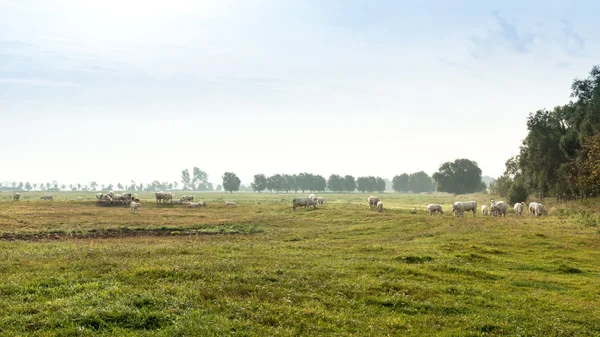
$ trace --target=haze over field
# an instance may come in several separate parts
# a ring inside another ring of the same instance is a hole
[[[462,157],[477,161],[484,175],[500,176],[507,158],[518,153],[520,143],[526,134],[526,118],[530,112],[566,103],[572,80],[587,73],[600,54],[600,29],[595,16],[600,7],[596,1],[478,1],[413,3],[401,1],[277,1],[273,0],[217,1],[173,0],[165,3],[128,0],[89,3],[82,1],[0,0],[0,143],[2,147],[2,181],[127,182],[133,179],[139,182],[180,180],[181,169],[200,166],[216,185],[224,171],[233,171],[248,185],[254,174],[295,173],[374,175],[390,179],[396,174],[423,170],[432,175],[441,163]]]

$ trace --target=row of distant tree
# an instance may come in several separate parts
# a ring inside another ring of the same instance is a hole
[[[219,191],[234,192],[238,191],[273,192],[321,192],[325,191],[340,192],[384,192],[386,188],[386,180],[380,177],[370,176],[355,177],[351,175],[345,175],[331,174],[327,180],[323,176],[310,173],[288,174],[276,174],[268,177],[264,174],[256,174],[250,186],[243,186],[238,176],[232,172],[225,172],[222,177],[222,184],[214,188],[208,180],[208,174],[195,166],[192,170],[184,169],[181,174],[181,186],[177,181],[171,182],[160,182],[156,180],[148,184],[138,184],[132,180],[128,185],[117,184],[99,185],[93,181],[86,185],[76,184],[67,185],[49,184],[12,183],[12,190],[31,190],[54,191],[68,190],[77,191],[108,191],[113,190],[137,192],[148,191],[180,190],[189,191]],[[430,192],[435,190],[457,194],[477,192],[485,190],[486,186],[481,180],[481,171],[475,162],[465,159],[458,159],[455,161],[442,164],[438,172],[431,177],[423,171],[416,172],[411,174],[401,174],[394,177],[391,184],[394,191],[398,192],[413,193]]]

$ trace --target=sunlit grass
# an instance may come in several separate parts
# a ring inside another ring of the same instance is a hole
[[[112,335],[198,336],[203,335],[322,335],[478,336],[489,335],[584,336],[600,335],[600,310],[597,305],[600,249],[597,213],[589,212],[599,205],[590,199],[588,207],[571,204],[559,208],[548,201],[551,216],[539,218],[509,216],[504,219],[477,216],[454,219],[449,209],[452,200],[476,200],[481,204],[491,198],[486,195],[455,197],[444,194],[422,195],[380,195],[386,206],[382,214],[368,208],[365,195],[326,195],[326,204],[314,210],[291,210],[291,194],[198,194],[199,199],[208,201],[208,207],[189,209],[183,206],[156,205],[149,194],[142,194],[142,209],[135,215],[126,207],[97,207],[92,193],[55,193],[56,202],[39,201],[39,195],[24,193],[24,199],[16,203],[3,198],[0,205],[0,271],[0,335]],[[424,208],[430,202],[443,204],[446,214],[429,217]],[[223,200],[236,200],[237,206],[224,207]],[[73,201],[78,194],[90,200]]]

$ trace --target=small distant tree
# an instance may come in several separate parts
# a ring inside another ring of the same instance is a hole
[[[351,175],[346,175],[344,178],[343,185],[344,191],[349,192],[347,193],[353,192],[356,188],[356,182],[355,178]]]
[[[217,185],[216,189],[214,189],[216,190],[214,191],[221,192],[223,189],[222,185]]]
[[[241,181],[235,173],[231,172],[225,172],[222,177],[224,190],[227,192],[233,193],[234,191],[238,191],[240,187]]]
[[[81,190],[82,186],[79,182],[77,185],[78,190]]]
[[[375,188],[375,190],[381,193],[383,193],[385,190],[386,184],[384,179],[380,177],[376,177]]]
[[[507,174],[500,176],[496,181],[495,185],[496,193],[502,197],[507,197],[511,188],[513,181]]]
[[[182,183],[183,185],[183,189],[185,190],[189,189],[191,184],[191,180],[190,173],[188,169],[184,169],[181,174]]]
[[[17,185],[17,182],[12,182],[11,185],[13,189],[16,189]]]
[[[92,190],[96,190],[96,189],[98,186],[98,184],[94,181],[93,181],[89,183],[89,185]]]
[[[409,175],[405,173],[402,173],[404,174],[394,176],[392,182],[392,187],[395,192],[407,192],[409,191],[408,187],[409,179]]]
[[[409,189],[414,193],[429,192],[433,190],[433,182],[432,178],[427,175],[423,170],[418,172],[412,173],[409,177]]]
[[[204,191],[208,189],[208,174],[202,170],[197,167],[193,167],[193,175],[192,184],[194,184],[195,185],[197,190],[199,190]]]
[[[37,189],[37,185],[35,182],[33,185],[33,189],[36,190]]]
[[[256,174],[252,183],[251,184],[252,190],[253,190],[260,193],[262,191],[266,189],[267,189],[267,177],[263,174]]]
[[[18,190],[22,190],[24,186],[24,183],[23,182],[19,182],[18,187],[17,185]]]
[[[331,174],[327,182],[327,188],[331,191],[338,192],[342,192],[344,189],[344,178],[336,174]]]
[[[120,182],[119,184],[118,182],[117,187],[119,190],[123,190],[124,188],[122,184]]]
[[[28,191],[30,191],[32,188],[31,184],[28,182],[25,184],[25,189]]]

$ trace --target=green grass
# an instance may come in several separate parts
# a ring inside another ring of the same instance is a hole
[[[291,210],[291,194],[198,194],[199,199],[208,201],[208,207],[189,209],[183,206],[156,205],[149,194],[142,194],[142,209],[135,215],[126,207],[97,207],[92,193],[54,193],[56,202],[39,201],[39,193],[24,193],[22,201],[16,202],[0,197],[0,336],[156,336],[253,335],[470,336],[600,336],[599,280],[600,234],[596,225],[599,202],[594,200],[557,206],[547,201],[550,216],[541,218],[517,217],[510,213],[506,218],[476,217],[453,218],[449,211],[451,201],[476,199],[481,205],[492,197],[483,194],[456,198],[445,194],[417,195],[380,194],[385,205],[383,214],[369,209],[364,194],[326,194],[326,204],[314,210]],[[430,202],[441,203],[447,213],[430,218],[424,208]],[[223,200],[236,200],[237,206],[223,207]],[[90,200],[73,201],[78,194]]]

